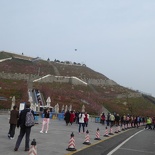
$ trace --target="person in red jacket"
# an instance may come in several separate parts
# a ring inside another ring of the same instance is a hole
[[[85,118],[84,119],[85,127],[88,127],[89,115],[86,111],[85,114]]]
[[[71,110],[70,117],[70,122],[71,126],[74,121],[75,117],[75,113],[72,111]]]

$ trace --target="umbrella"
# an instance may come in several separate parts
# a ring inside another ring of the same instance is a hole
[[[82,108],[82,112],[85,112],[85,106],[83,104]]]
[[[68,109],[68,106],[66,104],[65,109],[65,113]]]
[[[12,99],[11,110],[13,110],[13,106],[15,105],[15,96],[13,96]]]
[[[57,103],[54,108],[55,109],[55,113],[58,113],[59,107],[58,103]]]
[[[59,104],[57,102],[57,111],[55,112],[59,113]]]
[[[69,111],[72,111],[72,105],[69,106]]]
[[[49,96],[46,101],[48,107],[50,107],[51,99]]]
[[[64,105],[63,104],[61,110],[63,113],[64,109]]]

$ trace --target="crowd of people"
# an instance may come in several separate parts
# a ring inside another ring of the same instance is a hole
[[[10,122],[9,120],[10,126],[8,136],[9,140],[14,139],[15,131],[16,127],[19,128],[20,126],[20,131],[15,146],[14,151],[18,151],[18,149],[24,136],[25,136],[25,151],[29,151],[29,145],[31,129],[32,126],[26,126],[25,122],[27,113],[32,113],[34,117],[34,111],[30,109],[31,103],[27,102],[24,109],[19,113],[17,106],[14,106],[10,113]],[[136,127],[138,128],[141,124],[142,123],[143,125],[146,124],[145,129],[155,129],[155,117],[146,117],[130,115],[129,114],[120,116],[120,115],[116,113],[112,113],[104,114],[106,113],[101,113],[100,118],[100,123],[106,126],[110,126],[111,127],[115,125],[116,126],[126,126],[126,128],[131,127]],[[88,123],[90,118],[89,114],[87,112],[71,111],[67,110],[64,114],[64,119],[67,127],[68,126],[72,126],[73,123],[78,124],[78,130],[79,134],[84,133],[85,133],[85,128],[88,127]],[[44,112],[43,118],[42,125],[40,133],[48,133],[49,128],[50,116],[50,108],[45,108],[43,114]]]
[[[140,116],[128,115],[130,114],[125,115],[125,114],[121,116],[119,114],[115,113],[108,113],[106,116],[105,113],[101,113],[100,118],[100,123],[104,125],[111,126],[111,127],[115,125],[118,126],[126,126],[128,129],[128,126],[134,127],[138,127],[137,128],[141,125],[139,124],[146,124],[145,130],[146,129],[155,129],[155,117],[148,117],[150,116],[144,117]]]
[[[72,111],[66,110],[68,111],[64,113],[64,119],[66,123],[66,126],[70,125],[68,124],[72,125],[75,121],[76,124],[79,124],[79,128],[78,130],[80,135],[81,131],[81,126],[83,130],[83,133],[85,133],[85,127],[88,127],[89,118],[89,114],[86,112],[82,112],[76,111],[78,112]]]

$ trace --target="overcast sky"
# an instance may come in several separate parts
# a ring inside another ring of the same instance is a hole
[[[64,62],[66,60],[85,64],[90,68],[101,73],[123,86],[144,92],[155,96],[155,17],[155,0],[0,0],[0,50],[21,54],[34,57],[38,56],[44,59],[50,58],[52,60],[57,59]]]

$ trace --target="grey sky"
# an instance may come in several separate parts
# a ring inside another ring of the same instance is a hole
[[[101,73],[123,86],[142,91],[151,94],[155,97],[155,81],[154,83],[155,73],[154,69],[155,63],[154,59],[155,55],[155,0],[0,0],[0,50],[2,50],[26,55],[36,57],[38,56],[44,59],[50,58],[50,60],[57,59],[63,61],[68,60],[74,62],[84,63],[89,67],[96,71]]]

